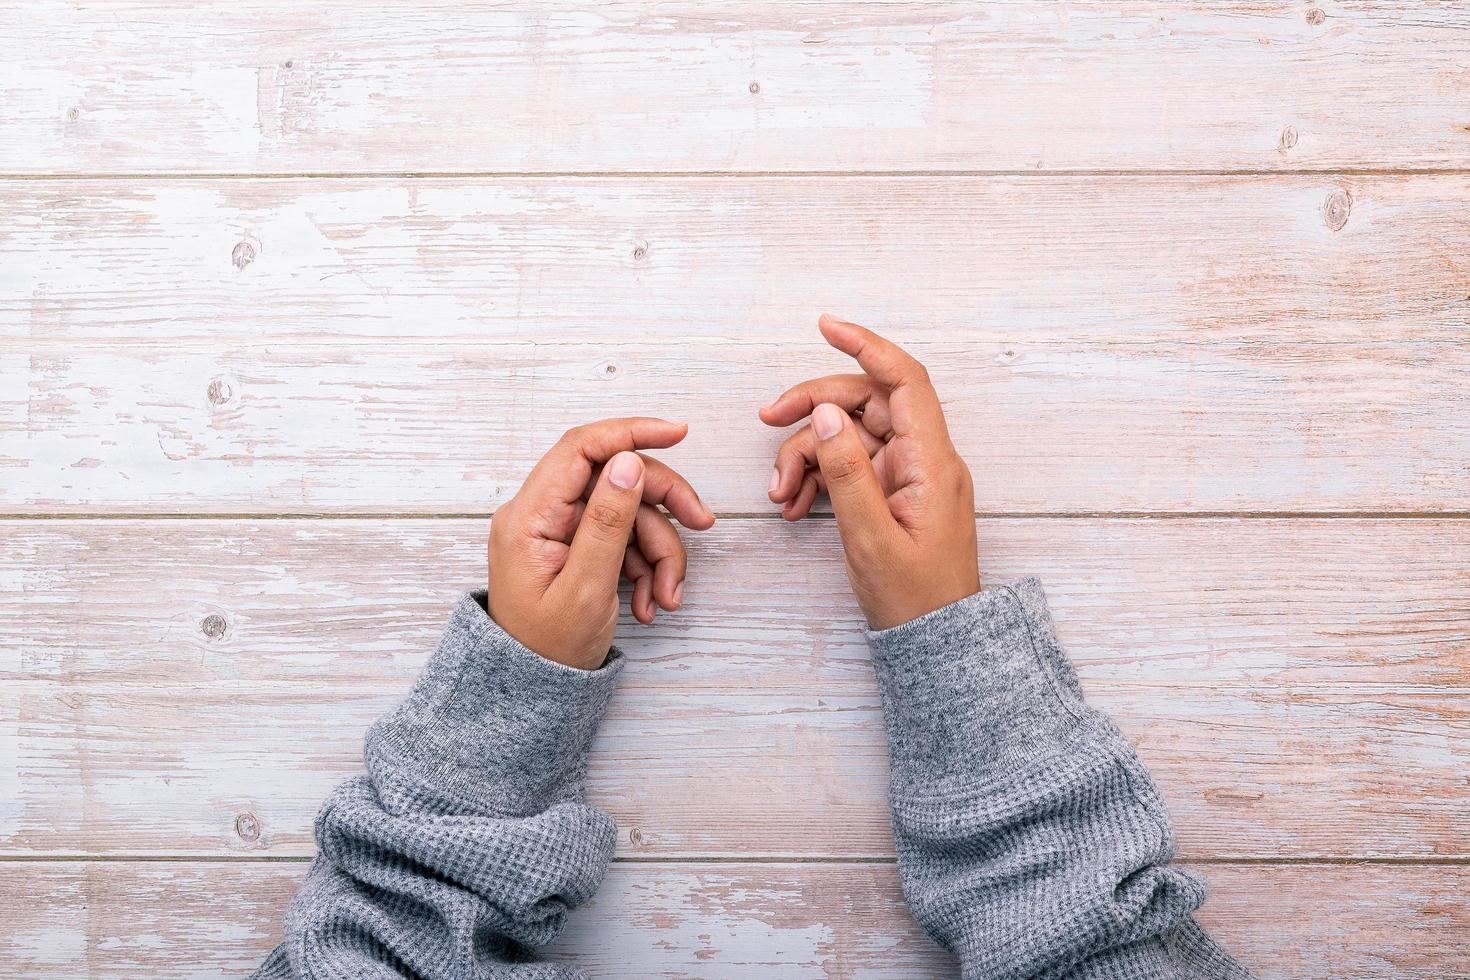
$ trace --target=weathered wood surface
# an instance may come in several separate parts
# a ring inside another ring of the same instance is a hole
[[[162,680],[154,685],[68,687],[45,682],[11,684],[0,696],[13,753],[0,820],[0,852],[7,854],[310,854],[312,818],[332,786],[361,771],[361,738],[370,723],[402,697],[403,689],[265,683],[176,686]],[[1137,744],[1173,812],[1184,857],[1465,857],[1470,818],[1463,805],[1470,751],[1468,699],[1438,691],[1291,689],[1256,690],[1138,689],[1098,690],[1095,699]],[[877,696],[676,693],[633,689],[616,699],[593,750],[588,797],[618,819],[623,852],[665,856],[883,856],[893,849],[886,803],[887,754]]]
[[[0,348],[0,512],[21,513],[481,513],[508,499],[533,464],[569,425],[611,415],[658,414],[691,422],[692,436],[665,457],[682,469],[717,512],[775,512],[766,495],[771,460],[783,435],[759,425],[755,409],[783,387],[813,375],[851,369],[852,362],[817,342],[785,345],[445,344],[321,346],[62,344]],[[1470,348],[1459,344],[1321,344],[1035,345],[957,342],[912,345],[932,367],[957,444],[972,464],[981,512],[1216,511],[1463,511],[1470,486]]]
[[[0,681],[52,681],[72,687],[167,683],[185,687],[264,682],[404,690],[434,645],[450,604],[484,580],[486,520],[128,520],[0,521]],[[1457,692],[1470,686],[1470,523],[1435,519],[986,519],[977,521],[983,577],[990,586],[1035,574],[1044,584],[1063,641],[1085,684],[1096,689],[1140,687],[1388,689]],[[713,693],[869,694],[873,684],[860,613],[847,585],[833,521],[723,521],[704,534],[683,533],[692,559],[684,609],[644,628],[626,617],[618,640],[636,666],[625,675],[623,689]]]
[[[932,363],[985,514],[1073,515],[980,520],[987,582],[1039,573],[1089,694],[1130,733],[1165,791],[1186,858],[1414,862],[1215,865],[1204,921],[1263,978],[1470,978],[1470,764],[1470,362],[1465,200],[1470,197],[1470,16],[1459,5],[1391,1],[609,4],[530,9],[487,3],[246,0],[223,6],[41,1],[0,8],[0,516],[0,622],[0,974],[22,977],[215,976],[249,969],[273,942],[322,796],[357,767],[361,731],[410,684],[455,593],[480,579],[483,516],[503,501],[562,427],[601,415],[652,411],[692,421],[690,442],[669,454],[726,518],[772,513],[763,491],[776,435],[758,427],[753,409],[787,382],[847,366],[813,341],[822,308],[885,327]],[[831,522],[731,519],[695,541],[686,609],[627,635],[630,669],[596,749],[590,794],[620,820],[619,856],[624,859],[558,950],[606,976],[952,976],[901,907],[892,865],[833,859],[891,857],[879,708]],[[1126,512],[1254,514],[1246,519],[1102,519]]]
[[[0,838],[8,854],[309,854],[311,817],[330,786],[359,769],[361,733],[402,695],[431,646],[449,601],[481,579],[484,521],[275,521],[249,523],[197,521],[6,522],[0,647],[11,683],[0,696],[15,747]],[[1041,573],[1055,601],[1060,630],[1096,703],[1119,718],[1159,780],[1179,824],[1182,853],[1191,856],[1464,856],[1470,817],[1460,805],[1470,764],[1470,719],[1465,708],[1467,528],[1462,521],[1065,520],[981,520],[982,553],[990,582]],[[593,756],[591,795],[620,820],[622,853],[660,855],[883,855],[892,848],[885,802],[886,752],[877,701],[831,522],[742,521],[691,538],[694,566],[684,610],[650,629],[624,627],[633,661]],[[832,610],[813,624],[810,609]]]
[[[1123,342],[1462,340],[1470,310],[1470,261],[1463,249],[1470,176],[1395,177],[1330,174],[1292,177],[707,178],[0,181],[0,340],[274,342],[441,340],[660,344],[807,338],[822,307],[890,329],[907,340],[1023,344],[1075,340]]]
[[[576,961],[594,977],[741,978],[952,978],[954,963],[920,931],[902,904],[895,871],[889,864],[688,864],[615,864],[596,899],[574,915],[549,957]],[[0,958],[16,980],[57,976],[191,978],[242,975],[258,964],[279,938],[282,911],[305,870],[300,864],[40,863],[0,865],[0,888],[24,901],[0,904]],[[1212,893],[1199,918],[1260,980],[1382,980],[1464,980],[1470,955],[1470,871],[1462,867],[1302,866],[1203,866]]]
[[[1026,1],[963,4],[610,4],[518,10],[501,4],[408,3],[361,6],[275,0],[189,8],[144,2],[62,3],[7,3],[0,32],[0,62],[7,66],[6,126],[0,128],[0,169],[11,173],[797,170],[1247,169],[1465,166],[1470,159],[1464,107],[1470,95],[1470,26],[1458,5],[1396,2],[1171,2],[1034,4]]]

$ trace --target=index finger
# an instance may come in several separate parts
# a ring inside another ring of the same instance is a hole
[[[695,530],[703,530],[713,525],[715,516],[685,477],[661,461],[651,457],[644,457],[645,477],[643,499],[645,504],[665,506],[685,527]],[[590,496],[597,478],[599,467],[593,473],[584,489],[583,498]]]
[[[628,417],[603,420],[576,427],[567,431],[536,465],[522,487],[538,498],[550,497],[561,503],[572,503],[583,496],[594,469],[620,452],[671,447],[682,441],[688,430],[687,424],[650,417]]]
[[[923,435],[933,432],[947,437],[947,429],[938,396],[923,365],[904,349],[864,327],[824,314],[819,319],[819,329],[830,345],[856,359],[866,374],[889,389],[893,430],[899,435]],[[905,416],[910,416],[918,425],[907,427]]]

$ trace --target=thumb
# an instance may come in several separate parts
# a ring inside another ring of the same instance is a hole
[[[886,537],[890,528],[896,525],[866,449],[848,414],[833,404],[823,402],[814,409],[812,425],[816,441],[816,455],[837,519],[845,549],[867,550],[868,546]]]
[[[559,579],[566,579],[568,585],[593,592],[605,590],[610,593],[616,590],[628,543],[642,499],[645,467],[642,459],[636,452],[624,451],[616,454],[604,468],[589,498],[570,546],[567,560]]]

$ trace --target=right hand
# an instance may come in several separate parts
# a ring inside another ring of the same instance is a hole
[[[972,476],[949,438],[941,405],[924,366],[896,345],[860,326],[823,314],[818,327],[830,345],[855,358],[864,372],[813,379],[791,388],[759,411],[765,424],[784,427],[809,416],[813,420],[788,439],[777,453],[769,494],[788,520],[798,520],[809,512],[818,492],[828,492],[838,523],[850,582],[871,628],[880,630],[901,624],[979,591]]]
[[[517,641],[546,658],[580,669],[595,669],[603,663],[611,645],[619,612],[618,585],[620,574],[633,582],[632,611],[640,623],[652,623],[656,606],[671,612],[681,604],[686,567],[686,553],[676,530],[657,505],[662,504],[687,528],[702,530],[712,526],[716,518],[685,479],[662,462],[638,454],[637,449],[673,447],[688,433],[685,425],[652,418],[629,418],[600,421],[569,430],[538,463],[514,498],[494,513],[488,543],[489,580],[487,610],[493,620]]]

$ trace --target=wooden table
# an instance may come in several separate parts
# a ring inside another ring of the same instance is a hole
[[[764,496],[776,434],[758,425],[754,409],[788,382],[844,367],[813,329],[822,309],[881,327],[929,363],[975,477],[985,580],[1040,574],[1089,694],[1131,734],[1162,786],[1178,826],[1180,857],[1214,884],[1202,919],[1262,978],[1470,977],[1470,8],[1429,2],[802,3],[545,6],[252,0],[216,5],[116,2],[5,4],[0,31],[0,972],[9,977],[200,977],[247,972],[277,940],[282,910],[312,855],[311,819],[329,788],[357,770],[364,727],[407,690],[456,595],[480,581],[486,521],[563,427],[599,416],[650,412],[691,421],[690,440],[668,454],[721,514],[717,529],[694,539],[686,609],[621,633],[632,664],[597,745],[589,794],[620,823],[619,858],[593,907],[576,915],[556,951],[603,977],[947,977],[955,971],[902,908],[884,802],[886,760],[874,685],[829,516],[787,527]]]

